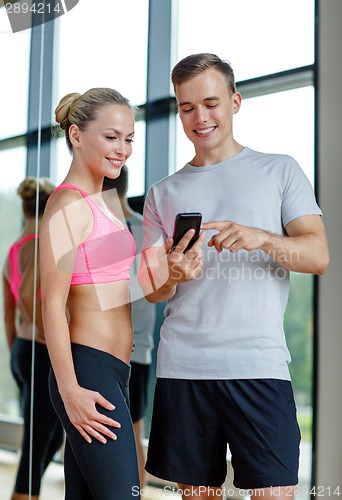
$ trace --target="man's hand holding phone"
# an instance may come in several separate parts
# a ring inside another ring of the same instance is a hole
[[[177,214],[174,224],[173,239],[173,244],[172,251],[178,245],[180,241],[187,232],[191,229],[195,230],[187,246],[184,251],[184,253],[188,251],[198,239],[200,232],[202,218],[202,214],[198,212],[194,212],[192,213],[181,213]]]
[[[201,221],[202,217],[200,213],[181,213],[176,216],[173,237],[166,241],[168,256],[169,278],[168,283],[173,282],[175,284],[192,280],[200,273],[203,267],[203,253],[202,248],[204,241],[205,233],[200,231]]]
[[[203,266],[203,254],[202,247],[204,243],[205,233],[200,231],[200,220],[194,228],[192,224],[187,228],[182,225],[182,233],[179,238],[179,229],[175,223],[174,237],[168,237],[165,242],[161,247],[151,247],[145,250],[142,255],[142,263],[139,274],[139,281],[144,291],[145,297],[152,302],[159,302],[168,300],[175,294],[177,284],[183,282],[189,281],[197,277],[202,270]]]

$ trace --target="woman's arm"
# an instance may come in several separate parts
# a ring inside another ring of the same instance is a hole
[[[16,335],[16,305],[15,300],[10,288],[8,279],[7,277],[8,261],[6,261],[3,274],[3,297],[4,319],[5,330],[7,341],[8,346],[11,351]]]

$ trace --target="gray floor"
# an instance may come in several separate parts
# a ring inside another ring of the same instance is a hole
[[[51,463],[48,468],[44,476],[40,498],[40,500],[64,500],[64,476],[62,464],[56,463]],[[15,478],[17,465],[18,455],[13,452],[0,449],[0,500],[9,500],[12,490]],[[310,497],[306,494],[309,487],[311,446],[307,443],[302,443],[301,448],[300,473],[301,479],[298,492],[296,496],[296,500],[306,500]],[[149,485],[145,488],[143,497],[146,500],[158,499],[165,500],[166,498],[181,499],[180,495],[172,493],[169,485],[166,490]],[[232,498],[237,498],[245,500],[241,493],[233,495],[230,482],[226,482],[224,491]],[[158,484],[157,478],[150,477],[151,484]],[[228,476],[231,476],[230,463],[229,465]]]
[[[63,465],[53,463],[49,465],[44,478],[41,491],[40,500],[63,500],[64,496],[64,484]],[[1,500],[9,500],[11,495],[16,473],[18,455],[16,453],[2,450],[0,450],[0,496]]]
[[[48,468],[44,476],[41,491],[40,500],[64,500],[64,480],[63,467],[61,464],[51,463]],[[17,461],[18,455],[12,452],[3,450],[0,449],[0,500],[9,500],[11,495],[16,473]],[[181,497],[175,494],[173,495],[169,489],[166,494],[166,492],[161,489],[149,485],[145,488],[143,500],[162,499],[169,498],[180,499]]]

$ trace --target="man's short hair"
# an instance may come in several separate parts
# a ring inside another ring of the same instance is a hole
[[[209,53],[199,53],[197,54],[189,55],[177,63],[173,69],[171,76],[171,78],[174,88],[177,86],[209,69],[213,68],[220,72],[226,79],[230,93],[235,94],[236,90],[235,78],[233,70],[229,62],[223,60],[216,55]]]

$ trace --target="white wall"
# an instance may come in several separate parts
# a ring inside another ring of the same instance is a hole
[[[319,343],[318,382],[319,386],[318,399],[316,455],[316,485],[322,487],[323,498],[329,498],[329,486],[331,490],[331,496],[337,498],[332,492],[339,485],[342,494],[342,375],[342,229],[342,82],[342,0],[319,0],[320,16],[319,73],[319,106],[318,110],[319,144],[319,201],[323,212],[329,240],[331,263],[326,275],[320,279],[319,294]]]

